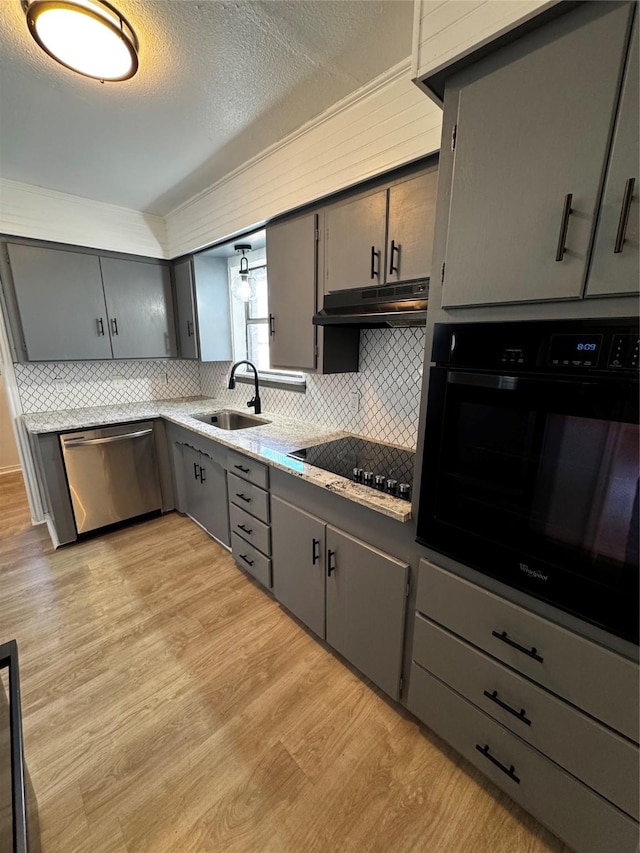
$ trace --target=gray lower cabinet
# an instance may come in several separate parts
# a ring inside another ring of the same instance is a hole
[[[409,565],[327,524],[326,541],[326,641],[389,695],[397,699],[401,690],[402,658]]]
[[[176,297],[176,307],[177,313],[176,324],[180,357],[184,359],[197,359],[199,354],[198,337],[198,329],[196,315],[195,299],[191,258],[187,258],[173,264],[174,282]]]
[[[272,538],[274,573],[273,582],[274,594],[281,603],[321,638],[325,639],[325,536],[326,524],[316,517],[274,496],[271,501],[272,511]]]
[[[588,2],[459,72],[447,82],[444,105],[446,127],[455,119],[451,139],[443,140],[443,150],[454,148],[451,185],[440,192],[438,217],[442,217],[446,241],[442,303],[443,307],[583,298],[603,177],[611,140],[634,5],[630,3]],[[589,288],[587,294],[619,292],[617,282],[612,277]],[[625,178],[637,175],[637,161],[614,182],[616,195],[624,191]],[[610,205],[620,211],[621,202]]]
[[[101,257],[100,262],[114,358],[160,358],[177,356],[171,277],[169,268],[165,265],[138,261]]]
[[[186,444],[182,444],[184,495],[184,511],[220,542],[228,547],[230,546],[229,521],[225,469],[209,455]]]
[[[229,510],[231,529],[231,543],[232,553],[238,565],[250,574],[266,588],[272,588],[272,567],[271,518],[269,484],[269,470],[267,466],[233,451],[229,451],[226,458]]]
[[[407,707],[418,717],[579,853],[599,853],[604,850],[635,852],[638,842],[639,753],[638,746],[638,665],[455,575],[424,560],[420,562]]]
[[[277,497],[272,497],[272,529],[274,592],[279,601],[384,691],[394,698],[400,696],[408,571],[408,565]]]
[[[22,351],[18,355],[29,361],[42,361],[112,359],[112,353],[99,258],[95,255],[16,243],[9,243],[7,250],[23,339]]]

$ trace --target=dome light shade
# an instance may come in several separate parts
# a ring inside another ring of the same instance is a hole
[[[119,81],[129,79],[136,73],[138,66],[138,39],[128,21],[109,3],[104,0],[22,0],[30,33],[39,46],[54,59],[64,66],[85,76],[104,81]]]

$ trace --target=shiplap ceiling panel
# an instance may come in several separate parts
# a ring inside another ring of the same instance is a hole
[[[128,17],[140,40],[140,71],[131,81],[104,84],[79,76],[52,61],[29,36],[19,0],[1,0],[0,5],[0,177],[162,216],[411,53],[413,3],[408,0],[233,0],[117,0],[116,5]]]

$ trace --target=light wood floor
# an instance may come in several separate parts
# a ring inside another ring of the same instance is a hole
[[[236,568],[230,556],[193,523],[175,513],[53,552],[44,527],[31,528],[20,475],[0,476],[0,641],[16,638],[19,646],[26,761],[29,785],[36,800],[40,838],[31,849],[48,853],[338,853],[565,853],[566,848],[441,743],[331,654]]]

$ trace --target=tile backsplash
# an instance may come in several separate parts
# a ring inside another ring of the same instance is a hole
[[[362,330],[360,340],[360,372],[322,376],[307,375],[306,393],[269,388],[261,389],[263,409],[304,421],[312,422],[412,448],[416,446],[425,337],[424,328]],[[186,360],[133,360],[129,361],[52,362],[15,365],[16,378],[24,413],[30,413],[201,395],[214,397],[229,405],[241,408],[250,397],[252,388],[239,383],[234,391],[227,390],[226,383],[230,362],[202,363]],[[358,412],[349,411],[350,392],[360,393],[360,407]]]
[[[425,339],[425,328],[362,330],[360,338],[360,372],[322,376],[307,375],[307,388],[305,394],[272,388],[260,389],[263,409],[301,420],[313,422],[412,448],[416,447]],[[233,391],[227,390],[226,381],[230,363],[204,363],[200,365],[202,394],[223,400],[227,405],[242,406],[252,395],[250,386],[239,383]],[[349,411],[349,396],[351,392],[360,392],[360,409],[356,414]]]
[[[186,360],[132,360],[128,361],[103,361],[15,364],[15,371],[23,412],[28,413],[146,401],[196,395],[201,393],[198,363]]]

